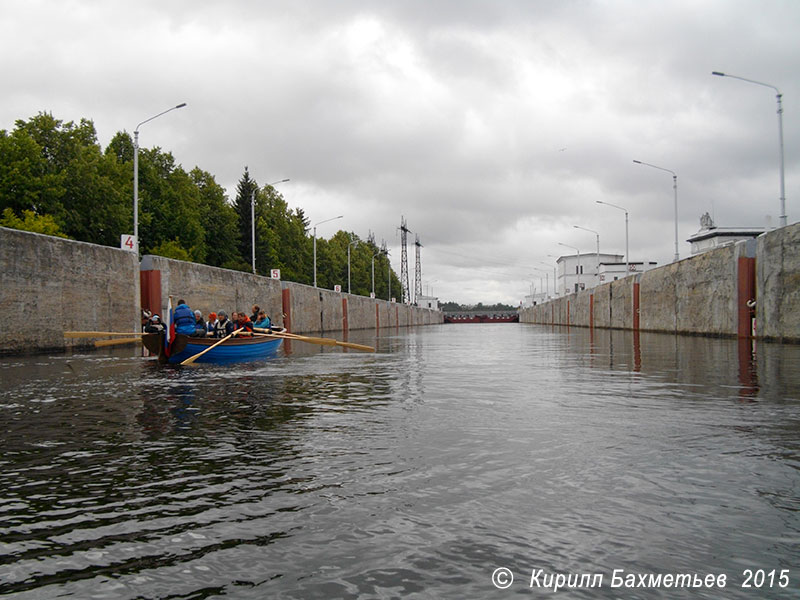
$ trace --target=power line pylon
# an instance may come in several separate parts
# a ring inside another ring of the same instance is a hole
[[[422,245],[420,242],[419,235],[416,235],[415,247],[416,245],[415,254],[416,263],[415,266],[415,291],[414,302],[417,303],[422,295],[422,287],[421,264],[421,257],[420,259]]]
[[[407,251],[407,235],[410,231],[407,227],[405,218],[401,216],[401,224],[400,228],[401,232],[401,275],[402,297],[402,301],[405,305],[410,303],[409,282]]]

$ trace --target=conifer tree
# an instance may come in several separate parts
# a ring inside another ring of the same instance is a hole
[[[247,165],[244,172],[237,185],[237,194],[234,205],[236,212],[238,221],[239,241],[238,247],[241,260],[248,264],[251,264],[252,250],[252,231],[251,233],[252,222],[251,203],[254,197],[259,191],[258,183],[251,178]]]

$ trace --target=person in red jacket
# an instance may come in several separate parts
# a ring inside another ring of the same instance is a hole
[[[247,334],[252,335],[253,331],[253,324],[247,314],[243,311],[239,311],[237,314],[237,318],[236,329],[242,328],[243,330],[237,335]]]

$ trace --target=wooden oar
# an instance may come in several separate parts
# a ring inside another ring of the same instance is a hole
[[[307,340],[320,340],[327,345],[334,345],[358,350],[368,352],[376,352],[375,348],[371,346],[341,341],[330,338],[321,338],[305,336],[289,333],[288,332],[284,334],[288,339],[300,341]]]
[[[264,335],[283,338],[289,340],[302,341],[320,345],[339,346],[367,352],[375,352],[375,348],[370,346],[363,345],[347,342],[343,342],[330,338],[324,338],[303,336],[286,332],[271,331],[267,329],[255,328],[253,330]]]
[[[336,346],[336,340],[328,338],[320,338],[304,336],[299,336],[295,334],[273,331],[269,333],[260,333],[260,331],[269,331],[267,330],[261,330],[256,327],[254,335],[265,337],[271,337],[289,340],[304,341],[321,345]]]
[[[239,328],[230,334],[226,336],[204,350],[193,356],[184,360],[184,361],[179,364],[183,366],[193,363],[196,359],[228,339],[234,336],[244,328]]]
[[[128,344],[133,343],[137,343],[141,342],[141,337],[136,337],[134,338],[126,338],[110,340],[102,340],[94,342],[94,347],[102,347],[106,346]]]
[[[140,336],[143,334],[139,332],[110,332],[88,331],[64,331],[64,337],[69,338],[90,338],[112,336]]]

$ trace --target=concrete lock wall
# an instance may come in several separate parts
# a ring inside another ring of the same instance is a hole
[[[298,333],[346,331],[360,329],[374,329],[443,323],[443,312],[389,302],[382,300],[327,290],[290,282],[283,282],[284,308],[291,331]]]
[[[4,315],[13,315],[14,324],[0,329],[0,354],[16,354],[34,351],[57,350],[90,343],[86,340],[64,338],[64,331],[77,330],[108,331],[137,331],[139,327],[139,262],[136,255],[128,251],[0,227],[0,271],[2,278],[0,289],[0,309]]]
[[[92,339],[64,339],[64,331],[140,331],[142,307],[164,316],[170,294],[175,306],[181,297],[194,309],[200,309],[206,318],[210,312],[242,310],[249,312],[253,304],[259,304],[277,325],[284,325],[285,306],[294,313],[296,323],[291,329],[299,333],[443,323],[443,313],[320,289],[240,272],[148,255],[140,262],[134,252],[0,227],[0,310],[18,317],[15,326],[0,329],[0,354],[8,355],[44,351],[62,351],[70,347],[94,345]]]
[[[755,300],[755,335],[760,338],[784,341],[800,342],[800,223],[762,234],[759,238],[720,248],[655,269],[521,310],[521,322],[706,335],[748,337],[751,333],[751,301]]]
[[[756,308],[757,335],[768,339],[792,341],[800,340],[800,223],[779,229],[759,237],[757,241],[757,253],[756,274],[758,294]]]

